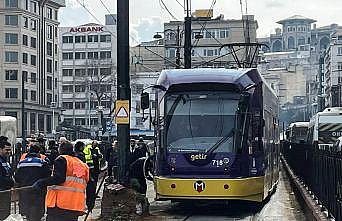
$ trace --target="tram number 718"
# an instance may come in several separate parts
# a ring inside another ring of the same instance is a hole
[[[216,159],[212,160],[212,165],[218,167],[224,166],[223,165],[224,163],[222,159],[221,160],[217,160]]]

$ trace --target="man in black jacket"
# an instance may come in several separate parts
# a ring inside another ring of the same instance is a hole
[[[7,160],[11,153],[11,145],[8,141],[7,142],[8,138],[1,136],[0,139],[0,191],[4,191],[9,190],[14,186],[14,181],[12,177],[12,173],[11,168]],[[10,191],[9,191],[5,193],[0,193],[0,220],[4,220],[10,215],[11,195]]]
[[[41,159],[39,154],[40,148],[37,144],[30,147],[29,152],[24,159],[19,162],[15,176],[16,181],[20,187],[33,185],[36,181],[40,179],[49,177],[51,174],[48,164],[45,160]],[[26,217],[28,221],[36,221],[40,220],[44,216],[45,210],[45,201],[46,189],[43,189],[40,193],[32,190],[27,190],[19,192],[19,204],[20,214]]]

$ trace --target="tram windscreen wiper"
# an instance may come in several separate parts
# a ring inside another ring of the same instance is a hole
[[[219,140],[211,147],[210,147],[208,151],[206,151],[206,154],[212,154],[220,145],[226,141],[231,137],[234,135],[234,127],[230,132]]]

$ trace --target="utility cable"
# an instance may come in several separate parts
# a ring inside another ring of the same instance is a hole
[[[159,1],[163,6],[164,7],[160,7],[168,12],[168,13],[174,20],[179,21],[168,8],[164,2],[163,0],[159,0]]]

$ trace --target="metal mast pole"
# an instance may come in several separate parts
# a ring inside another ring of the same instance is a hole
[[[130,100],[130,94],[129,59],[130,61],[129,54],[129,0],[117,0],[117,20],[118,18],[117,27],[117,91],[117,100]],[[130,137],[130,124],[117,124],[117,130],[119,149],[119,165],[118,182],[121,184],[128,184],[129,181],[128,172],[129,167],[128,162],[129,151]]]
[[[184,59],[185,69],[191,69],[191,13],[190,0],[186,0],[185,8],[186,14],[184,25],[185,42],[184,43]]]

